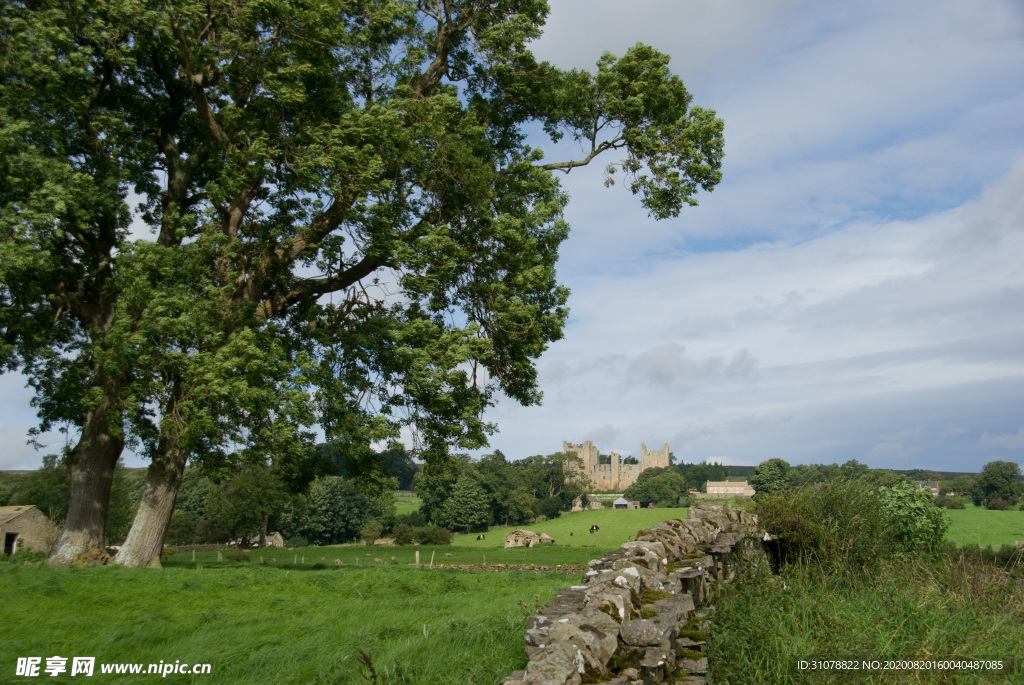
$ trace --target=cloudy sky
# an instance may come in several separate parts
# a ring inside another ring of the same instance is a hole
[[[726,154],[721,185],[674,221],[653,222],[626,189],[601,186],[601,164],[566,177],[573,231],[564,247],[558,275],[572,289],[570,321],[563,338],[539,360],[544,404],[527,409],[505,401],[491,414],[501,427],[491,444],[512,457],[556,451],[564,441],[594,440],[601,450],[639,456],[641,441],[658,448],[667,441],[678,458],[752,465],[776,456],[793,463],[859,460],[873,467],[975,470],[994,459],[1024,462],[1024,6],[1019,2],[695,2],[672,0],[639,2],[556,0],[537,55],[563,67],[591,68],[603,50],[619,55],[639,41],[672,55],[671,65],[701,106],[713,108],[725,121]]]
[[[594,440],[601,450],[639,456],[641,442],[656,448],[667,442],[681,460],[753,464],[778,456],[792,463],[862,461],[874,467],[978,471],[988,460],[1024,461],[1024,4],[1014,0],[817,3],[808,1],[552,0],[552,14],[536,54],[562,67],[591,68],[604,50],[619,55],[639,41],[672,55],[671,69],[683,79],[698,105],[714,109],[725,121],[726,152],[722,184],[675,220],[653,222],[625,188],[602,186],[603,162],[565,176],[572,233],[562,250],[559,279],[572,289],[570,324],[539,362],[544,405],[527,409],[505,400],[490,414],[501,430],[491,442],[511,458],[557,451],[563,441]],[[0,379],[0,468],[35,468],[41,456],[23,443],[34,416],[21,378],[3,375]]]

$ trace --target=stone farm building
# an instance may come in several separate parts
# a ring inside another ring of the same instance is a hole
[[[589,439],[581,444],[574,444],[563,441],[562,453],[575,453],[583,462],[582,471],[593,482],[593,488],[598,491],[622,491],[634,483],[643,470],[654,467],[666,467],[670,466],[668,442],[660,451],[648,451],[645,444],[641,445],[640,464],[622,464],[620,454],[612,452],[609,464],[601,464],[598,450]]]
[[[755,490],[745,481],[718,481],[707,481],[706,494],[709,496],[721,497],[746,496],[754,496]]]
[[[33,552],[49,553],[51,542],[55,542],[55,529],[51,521],[34,505],[0,507],[0,537],[3,541],[3,554],[7,555],[26,549]]]

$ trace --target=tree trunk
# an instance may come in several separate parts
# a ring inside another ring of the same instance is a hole
[[[260,529],[258,545],[260,549],[266,547],[266,540],[267,530],[269,518],[269,513],[264,513],[262,519],[262,524]]]
[[[115,558],[114,563],[130,567],[142,567],[161,568],[160,558],[172,514],[177,493],[182,481],[188,456],[178,448],[176,440],[171,440],[172,446],[156,455],[148,469],[145,487],[141,501],[127,538]]]
[[[110,392],[112,384],[104,374],[98,384],[105,389],[105,399],[87,411],[80,439],[67,458],[70,475],[70,496],[68,512],[61,537],[50,558],[52,564],[70,564],[78,553],[103,547],[107,511],[115,467],[124,447],[121,425],[111,425],[112,402]]]

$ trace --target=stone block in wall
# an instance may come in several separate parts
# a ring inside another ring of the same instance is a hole
[[[702,675],[707,673],[708,667],[708,660],[705,656],[699,659],[679,659],[677,669],[686,673]]]
[[[681,527],[694,539],[694,545],[706,544],[713,540],[713,536],[717,535],[720,529],[701,519],[692,518],[681,521]]]
[[[653,541],[630,541],[620,545],[620,551],[624,559],[646,567],[655,572],[663,570],[668,564],[665,547],[661,542]]]
[[[524,685],[581,685],[582,681],[581,671],[582,657],[578,658],[574,647],[570,645],[555,644],[549,646],[529,661],[523,679]]]
[[[556,589],[557,595],[542,608],[539,613],[544,616],[555,618],[576,613],[583,608],[585,600],[585,588],[581,587],[563,587]]]
[[[603,611],[618,622],[629,620],[639,611],[639,598],[632,593],[628,589],[602,584],[587,592],[586,606]]]
[[[604,612],[592,607],[588,607],[582,610],[580,617],[580,628],[594,635],[594,639],[591,645],[591,651],[596,659],[606,668],[618,645],[618,634],[619,624]]]
[[[584,577],[588,587],[584,592],[584,596],[591,588],[601,585],[610,585],[622,588],[626,588],[639,597],[641,590],[641,571],[635,564],[618,559],[613,568],[600,571],[588,571]]]
[[[660,646],[666,636],[663,629],[650,620],[644,619],[635,619],[621,623],[619,627],[619,635],[624,644],[637,647]]]
[[[681,538],[677,529],[666,525],[663,523],[651,528],[639,531],[636,537],[636,541],[656,541],[661,543],[665,547],[667,560],[671,561],[680,558],[692,548],[692,542],[690,546]]]
[[[664,591],[664,585],[661,579],[664,575],[651,570],[645,566],[636,564],[632,559],[620,559],[613,563],[612,570],[618,572],[629,572],[625,569],[631,569],[639,574],[639,586],[637,591],[642,594],[643,591],[648,590]]]
[[[717,546],[726,546],[730,548],[741,542],[745,536],[743,533],[725,532],[721,532],[716,537],[714,544]]]
[[[641,678],[645,685],[664,682],[670,673],[674,673],[676,669],[676,658],[671,649],[657,648],[647,648],[639,667]]]
[[[696,607],[692,596],[688,594],[680,594],[672,597],[661,599],[646,605],[645,608],[654,610],[658,612],[658,617],[652,620],[659,622],[663,621],[667,624],[672,623],[677,625],[684,622],[690,613],[694,611]]]

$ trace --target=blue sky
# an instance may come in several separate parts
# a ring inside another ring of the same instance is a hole
[[[777,456],[794,463],[860,460],[874,467],[977,471],[991,459],[1024,462],[1024,70],[1024,4],[1008,0],[815,3],[801,2],[553,0],[549,24],[534,52],[561,67],[591,68],[604,50],[620,55],[639,41],[663,50],[699,105],[715,109],[725,122],[726,153],[721,186],[675,220],[654,222],[623,187],[603,188],[601,171],[609,159],[564,176],[572,234],[563,247],[558,276],[572,291],[566,336],[538,361],[544,404],[526,409],[504,400],[489,415],[500,427],[491,444],[511,457],[555,452],[563,441],[593,440],[605,452],[639,455],[641,441],[655,448],[668,441],[678,458],[752,465]],[[0,376],[0,468],[34,468],[43,454],[24,445],[24,433],[34,422],[28,394],[18,376]]]

